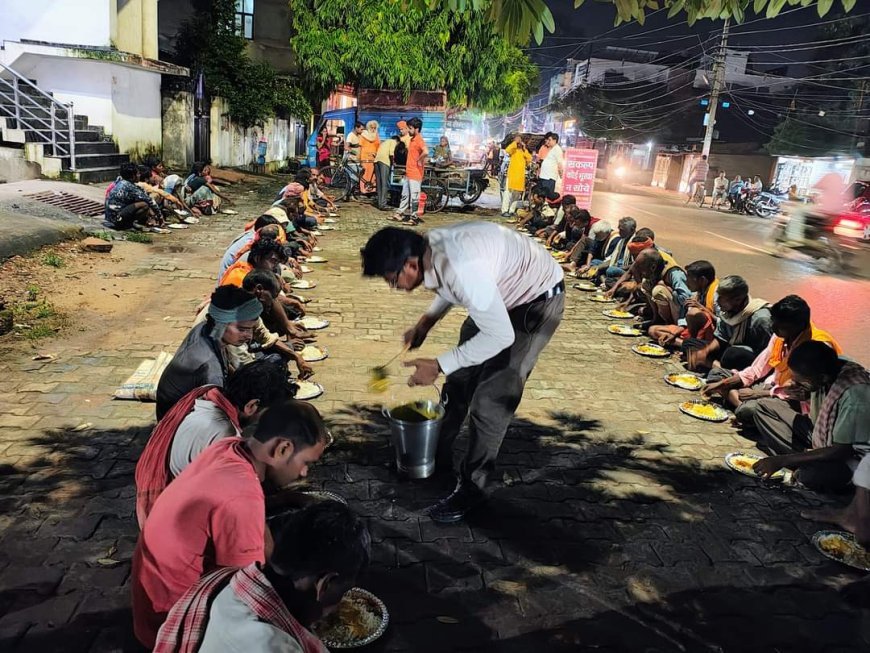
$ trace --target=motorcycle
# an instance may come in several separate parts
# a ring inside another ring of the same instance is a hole
[[[825,213],[801,207],[792,210],[789,206],[789,210],[780,212],[776,217],[774,225],[768,237],[767,242],[773,256],[780,257],[791,251],[797,252],[810,257],[817,270],[828,273],[847,272],[851,266],[851,259],[854,253],[855,247],[837,233],[842,216],[838,214]]]
[[[774,187],[767,191],[763,191],[749,197],[746,201],[746,207],[747,213],[753,213],[762,218],[768,218],[781,212],[781,205],[788,197],[788,193]]]

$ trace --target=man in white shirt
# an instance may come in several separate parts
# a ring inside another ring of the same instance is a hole
[[[539,172],[539,184],[543,187],[550,191],[550,193],[554,193],[558,181],[562,178],[564,169],[564,153],[559,144],[559,135],[550,131],[545,138],[545,144],[549,149],[548,153],[541,164]]]
[[[446,398],[446,409],[439,440],[438,463],[442,468],[453,462],[452,446],[467,415],[470,420],[468,450],[459,470],[460,480],[452,494],[427,510],[433,520],[446,523],[461,520],[466,513],[484,500],[484,486],[495,465],[499,449],[523,393],[524,385],[539,356],[561,322],[564,305],[564,281],[562,269],[542,246],[514,231],[492,223],[470,222],[432,230],[425,235],[409,230],[388,227],[373,235],[362,251],[364,276],[382,276],[391,286],[409,292],[422,285],[437,295],[427,312],[404,335],[404,342],[414,350],[422,345],[431,329],[455,304],[467,309],[468,316],[461,328],[458,346],[434,359],[420,358],[404,363],[415,368],[408,385],[431,385],[441,373],[447,375],[443,392]]]

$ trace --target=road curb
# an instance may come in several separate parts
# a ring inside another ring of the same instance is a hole
[[[84,234],[83,226],[63,221],[16,213],[0,212],[0,262],[13,256],[26,254],[45,245],[50,245],[67,240],[81,238]]]

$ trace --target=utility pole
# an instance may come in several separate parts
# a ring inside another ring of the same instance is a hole
[[[713,80],[707,116],[707,121],[705,135],[701,154],[709,156],[713,138],[715,126],[715,121],[719,99],[719,95],[723,88],[725,83],[726,61],[726,51],[730,19],[725,18],[722,35],[718,52],[714,59]]]

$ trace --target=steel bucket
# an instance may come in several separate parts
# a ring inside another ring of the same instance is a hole
[[[391,433],[391,439],[395,449],[397,467],[399,472],[413,479],[423,479],[432,475],[435,469],[435,460],[441,426],[445,413],[445,408],[442,403],[431,400],[419,400],[408,404],[403,404],[392,409],[383,408],[382,412],[389,422]],[[434,419],[418,421],[409,421],[394,417],[390,412],[409,405],[417,407],[427,412],[431,411],[437,415]]]

